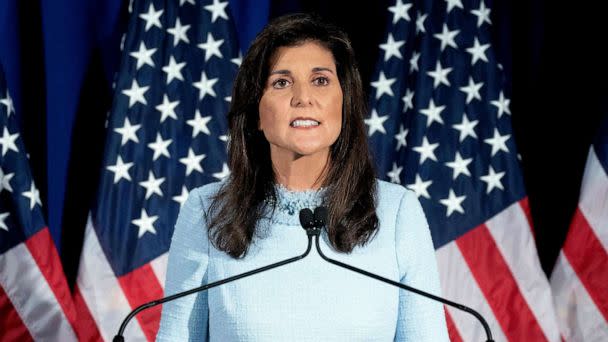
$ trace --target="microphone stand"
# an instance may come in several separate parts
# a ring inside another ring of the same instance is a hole
[[[327,213],[325,209],[317,210],[321,208],[316,208],[314,215],[314,227],[305,228],[309,238],[314,234],[316,248],[320,256],[325,260],[333,264],[367,276],[400,288],[437,301],[464,311],[476,317],[481,323],[485,331],[487,339],[486,342],[494,342],[489,326],[481,314],[474,310],[464,305],[457,303],[448,300],[412,287],[380,276],[330,258],[324,255],[320,248],[319,239],[321,228],[325,226],[325,224]]]
[[[169,301],[189,295],[200,291],[204,291],[214,287],[234,281],[248,276],[294,262],[302,259],[308,255],[312,246],[312,237],[311,233],[307,231],[308,235],[308,245],[306,250],[302,255],[291,258],[259,268],[234,276],[195,288],[153,301],[141,305],[134,309],[123,321],[117,335],[113,338],[113,342],[124,342],[123,333],[129,321],[137,314],[142,311]]]

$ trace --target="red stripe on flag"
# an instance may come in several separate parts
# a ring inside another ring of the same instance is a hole
[[[151,266],[147,264],[131,272],[118,278],[118,280],[128,301],[133,309],[147,302],[161,298],[163,295],[163,290],[159,281],[155,275]],[[159,327],[161,312],[161,305],[145,310],[136,316],[148,340],[154,341]]]
[[[99,329],[80,291],[78,286],[76,284],[73,297],[75,306],[77,311],[77,320],[79,328],[78,335],[79,341],[103,341],[102,337],[99,331]]]
[[[458,331],[455,324],[445,306],[444,307],[444,308],[446,319],[449,337],[451,342],[463,342],[463,340]]]
[[[0,286],[0,341],[34,341],[34,340],[12,303],[6,294],[2,286]]]
[[[529,205],[529,201],[527,196],[518,202],[524,213],[528,223],[529,228],[532,234],[532,237],[535,238],[535,232],[533,228],[532,227],[534,226],[533,223],[530,206]]]
[[[486,299],[492,309],[508,340],[515,341],[546,341],[546,338],[523,296],[520,292],[513,276],[508,266],[504,260],[493,238],[485,225],[481,225],[457,239],[456,243]]]
[[[607,292],[608,276],[608,254],[579,208],[577,208],[570,229],[563,247],[563,251],[575,272],[597,307],[604,317],[608,322],[608,296]]]
[[[76,321],[76,312],[63,270],[60,259],[49,231],[47,227],[45,227],[26,240],[25,244],[27,248],[37,265],[39,270],[46,280],[56,299],[75,333],[78,332]]]

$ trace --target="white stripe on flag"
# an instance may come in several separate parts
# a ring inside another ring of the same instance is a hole
[[[117,332],[123,320],[132,310],[111,268],[101,247],[96,234],[93,228],[90,215],[89,216],[85,232],[85,236],[79,269],[77,284],[84,300],[96,323],[104,340],[111,341]],[[131,319],[125,331],[124,336],[126,341],[147,341],[137,319]]]
[[[605,249],[608,249],[608,176],[599,161],[592,146],[590,150],[585,168],[580,199],[579,207]]]
[[[525,300],[546,337],[550,341],[561,341],[549,283],[540,265],[534,239],[526,216],[520,204],[516,202],[486,222],[486,226],[496,243],[498,249],[513,275],[519,291]]]
[[[168,259],[168,253],[164,253],[150,262],[151,267],[161,286],[164,290],[165,281],[166,277],[166,271]]]
[[[493,335],[494,341],[506,341],[506,338],[492,311],[479,287],[466,264],[465,260],[455,242],[453,241],[438,249],[436,252],[438,262],[443,296],[447,299],[467,306],[477,311],[485,318],[489,325]],[[485,333],[481,324],[475,317],[470,314],[454,308],[450,306],[446,306],[463,341],[486,341]]]
[[[581,283],[562,251],[559,256],[553,271],[551,278],[551,285],[553,290],[555,305],[557,309],[557,315],[562,332],[566,341],[608,341],[608,327],[606,322],[593,301],[584,287]]]
[[[0,284],[24,323],[34,340],[55,341],[77,341],[77,337],[47,281],[24,243],[22,243],[0,255]]]

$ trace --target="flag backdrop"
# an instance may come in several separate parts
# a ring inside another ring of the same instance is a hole
[[[608,341],[608,170],[608,115],[604,120],[590,149],[583,177],[578,207],[574,214],[568,234],[551,276],[551,281],[560,328],[567,341]]]
[[[512,130],[508,95],[503,88],[504,78],[490,41],[490,0],[406,1],[398,0],[387,9],[390,13],[386,34],[372,86],[371,113],[366,122],[380,176],[394,182],[406,185],[417,193],[428,219],[436,249],[444,297],[469,306],[480,312],[489,323],[496,341],[556,341],[560,340],[548,281],[540,266],[530,222],[528,205],[521,174]],[[456,341],[475,341],[486,340],[482,326],[469,314],[447,306],[447,319],[451,338]]]
[[[226,1],[211,0],[205,1],[191,0],[167,1],[135,0],[131,5],[131,17],[123,44],[123,57],[116,83],[113,105],[108,120],[107,138],[101,179],[96,202],[92,208],[86,230],[75,295],[81,321],[94,338],[110,340],[116,333],[123,318],[136,306],[162,296],[167,254],[177,213],[192,188],[224,178],[227,174],[226,155],[227,112],[231,93],[231,85],[240,62],[236,38]],[[140,314],[131,322],[125,332],[126,340],[153,340],[158,329],[161,307]]]
[[[37,340],[76,341],[76,313],[63,271],[57,251],[43,217],[39,192],[35,185],[29,168],[27,156],[18,126],[15,111],[2,69],[0,68],[0,249],[0,341],[26,341]]]

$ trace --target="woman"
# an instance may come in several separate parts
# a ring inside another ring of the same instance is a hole
[[[298,14],[275,19],[259,34],[246,55],[236,78],[229,117],[230,134],[229,159],[231,174],[225,182],[210,184],[192,191],[178,218],[170,249],[166,288],[167,295],[219,280],[298,255],[306,251],[307,237],[298,220],[299,209],[325,205],[329,212],[328,226],[322,237],[322,248],[327,256],[394,280],[438,294],[440,290],[434,251],[426,220],[416,195],[400,186],[376,180],[368,151],[363,117],[366,111],[361,82],[349,40],[343,32],[310,16]],[[306,259],[164,304],[158,340],[252,341],[444,341],[447,335],[442,305],[377,281],[327,263],[313,251]]]

